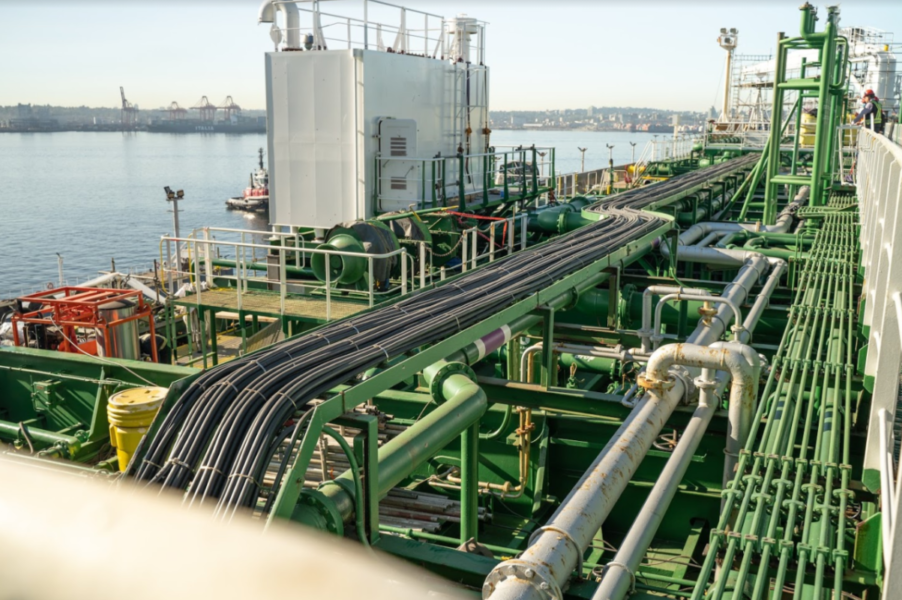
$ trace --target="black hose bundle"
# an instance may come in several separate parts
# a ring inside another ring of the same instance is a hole
[[[136,472],[139,479],[189,491],[190,503],[218,499],[216,514],[226,519],[239,507],[251,507],[257,500],[262,479],[280,444],[290,436],[296,439],[301,423],[290,426],[292,416],[309,402],[338,385],[351,381],[357,374],[408,351],[440,341],[487,318],[660,227],[665,221],[641,208],[736,168],[746,157],[608,198],[588,209],[604,214],[605,218],[535,248],[506,257],[448,283],[377,310],[329,324],[309,334],[280,343],[263,352],[235,360],[203,373],[185,392],[164,419]]]

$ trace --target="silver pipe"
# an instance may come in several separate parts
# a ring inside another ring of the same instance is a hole
[[[700,402],[675,449],[658,478],[645,503],[613,559],[606,566],[600,583],[591,600],[622,600],[635,584],[635,575],[672,501],[711,420],[717,408],[716,403],[705,401],[711,390],[706,390],[700,398]],[[711,371],[706,369],[702,372],[710,377]]]
[[[706,247],[713,243],[716,240],[726,235],[727,232],[716,231],[712,231],[696,244],[694,245],[701,247]]]
[[[744,264],[734,279],[723,291],[719,297],[728,299],[737,306],[744,304],[749,295],[750,291],[757,282],[767,271],[772,263],[766,258],[761,255],[754,255]],[[707,346],[720,339],[725,332],[734,315],[732,310],[727,304],[721,304],[717,309],[714,315],[707,322],[701,321],[695,330],[686,340],[689,343]],[[716,251],[720,249],[706,248],[701,250]]]
[[[520,380],[527,383],[533,383],[527,380],[528,360],[529,355],[542,350],[543,344],[540,342],[525,349],[521,355],[520,368]]]
[[[729,307],[733,312],[733,316],[737,324],[741,323],[741,312],[735,302],[728,296],[718,296],[687,294],[669,294],[662,297],[657,304],[655,311],[655,315],[654,328],[655,334],[652,338],[656,350],[662,338],[658,333],[661,327],[662,310],[666,303],[671,300],[699,300],[707,302],[714,303]],[[713,319],[717,317],[717,310],[714,315],[703,315],[698,327],[711,327]],[[734,331],[734,337],[738,337],[740,331],[742,326],[740,324]],[[726,322],[721,321],[721,324],[725,327]],[[725,292],[731,288],[728,287]]]
[[[508,560],[496,566],[488,576],[482,590],[484,598],[496,600],[544,600],[562,597],[561,586],[568,580],[573,569],[579,566],[582,555],[610,512],[657,436],[690,385],[680,376],[674,376],[666,388],[651,390],[644,395],[586,472],[545,525],[534,533],[529,546],[519,558]]]
[[[758,223],[701,222],[691,226],[678,237],[677,259],[682,261],[706,263],[712,266],[737,267],[762,254],[752,251],[734,249],[702,247],[693,245],[713,232],[728,233],[746,231],[778,233],[785,233],[790,230],[797,210],[807,202],[810,191],[809,186],[803,186],[791,202],[779,215],[774,225],[764,227]],[[660,243],[660,250],[666,258],[670,259],[670,249],[668,243]],[[771,259],[772,263],[778,259]]]
[[[761,364],[760,357],[752,348],[744,344],[717,342],[707,347],[691,344],[672,344],[662,347],[654,353],[646,366],[645,385],[660,385],[668,381],[668,371],[672,365],[677,364],[689,367],[728,370],[733,377],[729,401],[729,420],[725,453],[724,480],[729,481],[736,463],[739,452],[747,440],[751,427],[756,402]]]
[[[659,330],[651,330],[652,318],[652,296],[657,295],[675,293],[682,294],[684,293],[706,295],[710,295],[709,291],[698,288],[685,288],[681,286],[654,285],[648,287],[643,291],[642,306],[642,313],[641,330],[637,332],[641,340],[641,352],[648,353],[652,352],[651,343],[651,336]]]
[[[641,349],[627,348],[621,345],[610,348],[601,346],[590,346],[564,342],[555,344],[554,350],[570,354],[578,354],[606,358],[613,358],[625,362],[631,361],[638,362],[644,362],[649,358],[650,353],[641,352]],[[541,343],[537,344],[541,348]]]
[[[788,266],[786,262],[779,259],[771,263],[773,268],[761,290],[756,297],[755,301],[749,310],[743,323],[743,328],[739,335],[739,341],[748,344],[751,338],[751,334],[760,318],[764,310],[769,304],[773,292],[779,283],[782,275]]]
[[[678,244],[687,246],[691,246],[713,232],[724,233],[743,231],[778,233],[784,233],[788,232],[792,224],[795,212],[807,201],[810,191],[809,186],[803,186],[791,202],[779,215],[774,225],[767,226],[756,223],[712,222],[706,222],[696,223],[680,234]]]
[[[593,595],[592,600],[622,600],[635,582],[635,574],[656,533],[716,409],[717,390],[727,381],[722,375],[712,380],[713,371],[729,371],[733,381],[730,394],[731,418],[734,406],[753,406],[757,393],[760,366],[757,355],[750,347],[736,343],[719,343],[709,348],[684,344],[668,345],[656,352],[648,366],[651,379],[646,381],[646,385],[660,386],[673,364],[702,367],[700,403],[673,454],[668,461],[613,560],[608,563],[599,586]]]

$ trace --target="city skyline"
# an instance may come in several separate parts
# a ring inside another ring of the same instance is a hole
[[[720,27],[739,28],[739,53],[770,54],[779,29],[795,35],[799,15],[795,2],[770,2],[724,6],[710,2],[671,3],[565,2],[552,8],[540,3],[413,1],[409,6],[448,16],[463,12],[488,22],[486,61],[491,70],[491,109],[496,110],[553,110],[601,105],[699,111],[720,103],[725,56],[715,40]],[[176,101],[189,108],[204,94],[214,103],[230,94],[245,109],[265,109],[264,52],[272,50],[268,25],[257,25],[257,0],[176,3],[110,2],[63,3],[41,1],[0,3],[5,17],[0,22],[0,81],[0,105],[25,104],[111,107],[119,105],[119,86],[123,86],[130,101],[149,111]],[[902,11],[885,2],[859,2],[842,5],[842,25],[877,26],[902,33]],[[330,10],[360,14],[361,2],[329,2]]]

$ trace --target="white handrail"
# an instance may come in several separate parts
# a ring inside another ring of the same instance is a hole
[[[902,149],[883,136],[868,129],[860,129],[858,136],[858,154],[854,167],[860,218],[861,261],[865,272],[863,291],[865,307],[860,324],[870,328],[864,372],[865,376],[873,378],[873,384],[864,463],[864,469],[878,470],[886,479],[890,466],[887,453],[893,451],[891,438],[887,438],[886,426],[895,422],[899,391],[899,374],[902,361],[902,239]],[[902,494],[898,488],[883,490],[884,519],[889,520],[888,534],[884,533],[883,546],[884,558],[887,562],[883,596],[885,600],[895,597],[898,589],[902,588],[902,536],[899,517]],[[891,475],[883,485],[892,488]]]
[[[212,287],[213,267],[213,247],[224,246],[232,248],[235,254],[235,275],[219,274],[216,278],[235,282],[236,305],[240,311],[243,307],[242,294],[246,292],[250,281],[279,285],[280,314],[285,315],[289,281],[287,277],[287,253],[302,251],[306,253],[326,255],[327,264],[331,264],[331,256],[366,257],[368,264],[369,284],[365,297],[368,301],[369,306],[373,306],[377,299],[392,294],[394,290],[377,291],[373,279],[374,260],[390,258],[399,255],[402,262],[401,294],[407,293],[407,250],[403,248],[383,253],[372,253],[316,248],[301,248],[285,245],[285,238],[290,237],[297,238],[296,234],[281,236],[280,245],[260,244],[213,239],[209,235],[209,230],[204,230],[204,238],[178,238],[170,236],[162,236],[160,245],[161,255],[165,244],[168,255],[174,242],[177,248],[184,244],[190,258],[187,272],[181,269],[181,260],[160,263],[164,277],[169,279],[169,289],[173,290],[173,284],[187,278],[189,282],[193,279],[197,306],[201,305],[203,292],[200,274],[197,270],[191,271],[191,263],[204,265],[205,275],[204,279],[208,287]],[[249,276],[245,253],[248,248],[265,250],[266,252],[277,251],[279,256],[279,278]],[[326,282],[319,284],[311,281],[304,284],[308,288],[324,288],[326,303],[326,320],[331,320],[332,306],[331,269],[326,268]],[[359,293],[351,290],[350,295],[355,298]]]

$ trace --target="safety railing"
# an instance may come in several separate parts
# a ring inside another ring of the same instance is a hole
[[[855,167],[855,176],[861,221],[860,237],[865,278],[863,287],[864,305],[861,324],[869,328],[868,348],[864,371],[867,380],[873,380],[864,469],[880,473],[885,486],[882,492],[884,531],[883,548],[887,571],[883,599],[893,598],[902,584],[902,534],[900,530],[900,510],[902,473],[896,474],[893,465],[892,436],[887,433],[888,424],[893,422],[897,413],[902,362],[902,238],[902,149],[883,136],[865,128],[858,132],[858,154]]]
[[[655,147],[653,151],[654,160],[661,160],[661,154],[663,150],[663,159],[681,160],[692,157],[693,147],[700,139],[699,134],[679,134],[668,140],[652,140]]]
[[[769,128],[765,129],[757,126],[737,127],[726,129],[713,129],[704,133],[704,144],[709,147],[726,147],[741,150],[745,149],[760,150],[767,145],[770,134]],[[785,147],[791,150],[792,144],[786,143]],[[787,140],[792,139],[787,136]]]
[[[423,287],[427,278],[425,261],[419,261],[418,270],[414,258],[404,247],[385,253],[362,253],[305,247],[294,234],[280,235],[280,245],[235,241],[217,240],[210,235],[210,230],[203,230],[203,236],[187,238],[162,237],[160,244],[161,266],[161,280],[172,293],[182,285],[187,284],[187,291],[194,294],[197,306],[203,305],[203,293],[214,286],[214,279],[234,284],[236,310],[243,310],[243,296],[251,289],[279,289],[279,315],[285,315],[288,296],[294,294],[323,299],[325,320],[331,320],[334,309],[334,295],[339,294],[343,300],[364,300],[370,307],[399,291],[402,295],[417,287],[417,282]],[[365,258],[367,262],[367,290],[361,291],[333,288],[331,269],[324,269],[325,281],[319,281],[304,267],[308,255],[324,255],[326,265],[332,264],[332,257],[348,257]],[[379,290],[374,277],[374,261],[393,257],[400,261],[400,276],[395,279],[397,286]],[[172,247],[177,244],[185,248],[186,255],[177,261],[167,261],[162,257],[173,256]],[[229,267],[218,272],[213,268],[223,264],[220,251],[224,247],[234,259],[228,261]],[[248,259],[257,251],[267,262],[261,263]],[[289,278],[289,271],[299,274],[299,278]],[[294,245],[288,245],[287,240],[295,241]]]
[[[497,202],[536,199],[552,189],[555,173],[553,148],[495,148],[493,152],[442,157],[394,157],[376,154],[376,166],[375,206],[380,213],[408,209],[415,210],[453,206],[465,211],[468,205],[486,205]]]
[[[358,17],[320,10],[321,1],[314,0],[310,2],[277,2],[276,4],[294,4],[298,13],[298,26],[293,28],[290,23],[272,26],[279,34],[272,34],[277,48],[314,51],[355,48],[444,59],[449,58],[483,65],[485,60],[485,23],[474,19],[463,25],[463,36],[457,19],[446,20],[444,16],[376,0],[351,0],[329,3],[330,9],[338,4],[337,10],[352,9]]]

